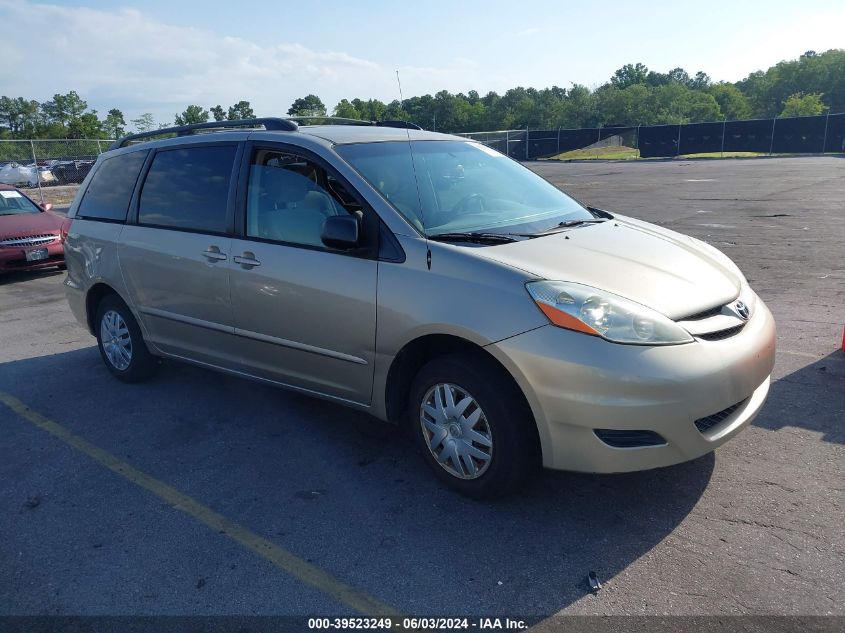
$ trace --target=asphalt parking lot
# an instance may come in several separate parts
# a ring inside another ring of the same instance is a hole
[[[441,487],[398,430],[346,408],[188,366],[166,364],[153,382],[126,386],[109,377],[90,336],[73,319],[62,296],[63,273],[15,274],[0,281],[0,614],[351,614],[388,608],[405,614],[546,617],[556,614],[845,614],[845,355],[840,349],[845,315],[845,158],[810,157],[747,160],[553,164],[532,162],[531,167],[582,200],[705,239],[734,258],[778,322],[778,356],[770,398],[752,427],[711,455],[683,465],[649,472],[608,476],[548,472],[518,497],[495,503],[474,503]],[[595,571],[605,586],[594,596],[586,585],[588,571]]]

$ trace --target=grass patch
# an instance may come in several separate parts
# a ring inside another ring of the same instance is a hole
[[[588,148],[568,151],[549,158],[553,160],[593,160],[597,159],[606,160],[620,160],[635,159],[639,157],[639,150],[625,146],[608,146],[606,147]]]
[[[638,149],[625,146],[608,146],[596,148],[588,148],[570,151],[549,157],[549,160],[627,160],[640,158]],[[770,155],[766,152],[711,152],[704,153],[683,154],[679,156],[666,158],[690,159],[705,158],[752,158]],[[773,154],[773,156],[786,155],[788,154]],[[660,160],[665,157],[653,157]],[[650,160],[648,157],[642,160]]]
[[[754,152],[713,152],[709,153],[684,154],[680,156],[683,158],[734,158],[751,157],[768,156],[768,153]]]

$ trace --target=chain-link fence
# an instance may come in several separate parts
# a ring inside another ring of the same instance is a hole
[[[528,130],[512,130],[466,133],[460,135],[480,142],[519,160],[554,158],[565,160],[592,159],[626,159],[704,155],[709,156],[721,156],[743,154],[771,154],[832,153],[845,152],[845,113],[815,116],[670,125],[636,126],[607,126],[599,128]]]
[[[0,140],[0,183],[33,189],[31,194],[42,202],[49,202],[60,205],[69,204],[79,185],[91,169],[98,155],[107,150],[113,141],[109,140],[81,139],[68,139],[64,140]]]

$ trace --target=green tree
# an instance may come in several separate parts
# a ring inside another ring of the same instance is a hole
[[[102,124],[102,127],[105,133],[111,138],[119,138],[125,135],[125,130],[126,122],[123,114],[118,108],[113,108],[108,111],[107,115]]]
[[[567,91],[567,96],[562,105],[560,125],[566,128],[575,128],[595,126],[598,122],[598,110],[596,97],[586,86],[579,84],[575,84]]]
[[[189,105],[182,114],[177,114],[174,121],[175,125],[179,126],[209,122],[209,112],[198,105]]]
[[[740,120],[749,118],[751,115],[751,108],[748,98],[733,84],[721,82],[709,86],[707,91],[715,100],[719,106],[722,117],[728,120]]]
[[[97,116],[96,110],[90,112],[86,112],[72,118],[67,127],[67,132],[66,137],[73,139],[94,139],[102,137],[103,133],[102,123]]]
[[[691,90],[687,93],[684,105],[684,115],[687,122],[693,123],[715,121],[719,119],[721,111],[719,106],[711,94],[699,91]]]
[[[137,133],[142,133],[150,131],[156,128],[156,123],[152,113],[147,112],[140,115],[138,118],[130,120],[134,127]]]
[[[784,107],[779,116],[782,117],[807,116],[819,115],[824,114],[827,108],[822,101],[822,94],[804,94],[799,92],[789,96],[784,103]]]
[[[669,71],[667,74],[670,81],[688,86],[690,85],[690,79],[689,74],[682,68],[678,67]]]
[[[52,100],[47,102],[42,105],[42,109],[49,120],[63,126],[68,126],[73,120],[78,118],[84,113],[87,108],[87,102],[82,99],[76,91],[71,91],[64,95],[56,93]]]
[[[39,126],[43,124],[40,119],[40,105],[37,101],[24,99],[23,97],[11,98],[3,95],[0,99],[0,130],[6,129],[5,135],[15,138],[30,138],[36,136]]]
[[[752,108],[752,116],[767,117],[779,115],[789,97],[797,93],[810,94],[823,94],[822,102],[834,112],[845,112],[845,49],[832,49],[822,53],[808,51],[796,60],[782,61],[765,71],[757,71],[750,74],[736,85],[748,98]]]
[[[712,82],[710,77],[705,73],[701,71],[698,71],[693,78],[689,80],[688,85],[692,88],[696,90],[706,90],[710,86]]]
[[[226,118],[226,112],[220,104],[214,106],[209,109],[211,115],[216,122],[224,121]]]
[[[255,114],[248,101],[241,100],[234,105],[228,108],[227,117],[228,120],[250,119],[255,118]]]
[[[392,101],[388,104],[383,116],[383,120],[409,120],[408,114],[401,103],[398,99]]]
[[[656,114],[652,97],[653,89],[644,84],[635,84],[621,90],[615,86],[608,84],[595,91],[596,106],[599,113],[599,122],[604,125],[634,125],[655,123]]]
[[[327,111],[325,106],[318,96],[310,94],[306,96],[295,100],[287,112],[288,116],[325,116]]]
[[[387,104],[377,99],[370,99],[366,101],[355,99],[350,103],[357,109],[364,120],[373,121],[384,120],[388,108]]]
[[[632,85],[645,83],[649,72],[647,67],[640,62],[635,64],[627,64],[615,71],[610,80],[613,85],[622,89]]]
[[[333,110],[333,116],[354,119],[361,119],[361,115],[357,108],[346,99],[342,99],[335,107]]]

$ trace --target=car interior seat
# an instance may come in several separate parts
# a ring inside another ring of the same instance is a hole
[[[250,201],[250,234],[269,239],[293,243],[323,246],[320,238],[323,222],[331,215],[338,215],[341,211],[333,200],[309,177],[291,169],[268,166],[252,166],[251,182],[259,184],[251,190],[258,193]]]

